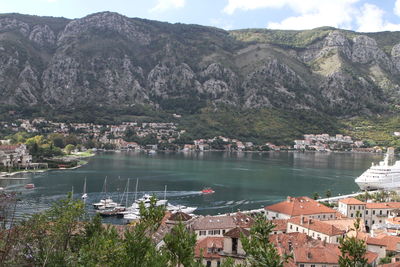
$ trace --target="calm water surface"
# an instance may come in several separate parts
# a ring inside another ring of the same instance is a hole
[[[383,156],[379,155],[358,153],[303,153],[299,152],[239,153],[214,152],[172,153],[158,153],[153,155],[137,152],[111,152],[99,154],[90,159],[88,164],[78,169],[54,171],[37,174],[25,174],[26,180],[0,180],[0,185],[7,189],[21,192],[21,199],[17,208],[18,214],[29,213],[46,208],[53,201],[61,198],[74,187],[75,197],[79,198],[83,189],[84,178],[87,177],[87,189],[89,197],[87,205],[90,212],[92,202],[97,202],[102,196],[102,187],[105,177],[108,176],[108,191],[112,194],[114,199],[120,197],[128,178],[131,178],[130,188],[132,192],[129,196],[131,203],[134,197],[135,180],[139,178],[139,196],[145,193],[155,194],[162,199],[164,195],[164,186],[167,186],[167,199],[173,204],[180,204],[200,207],[196,213],[203,214],[214,214],[232,211],[257,208],[283,200],[289,195],[294,196],[310,195],[314,192],[318,192],[322,197],[329,188],[334,195],[349,193],[359,190],[353,180],[358,176],[374,162],[381,160]],[[211,187],[217,192],[212,195],[201,195],[199,191],[205,187]],[[34,183],[36,188],[32,190],[23,189],[25,183]]]

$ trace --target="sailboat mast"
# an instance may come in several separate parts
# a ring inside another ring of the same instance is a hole
[[[167,185],[165,185],[164,194],[164,200],[166,200],[166,197]]]
[[[137,199],[138,185],[138,178],[137,178],[135,192],[135,203]]]
[[[130,178],[128,178],[127,185],[126,194],[127,192],[126,198],[126,202],[125,207],[127,208],[128,207],[128,203],[129,189],[129,184]]]
[[[83,194],[87,193],[86,192],[86,176],[84,180]]]

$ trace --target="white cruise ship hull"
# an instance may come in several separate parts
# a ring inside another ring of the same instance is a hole
[[[355,181],[361,190],[383,190],[400,189],[400,161],[396,161],[395,164],[391,165],[389,164],[388,155],[386,155],[385,159],[376,165],[374,164],[359,177],[355,179]]]

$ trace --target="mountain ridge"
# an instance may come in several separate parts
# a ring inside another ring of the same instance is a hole
[[[129,18],[114,12],[100,12],[77,19],[72,19],[14,14],[0,14],[0,104],[14,106],[46,106],[53,109],[78,107],[83,105],[104,106],[122,105],[128,107],[134,105],[149,105],[162,110],[195,113],[208,106],[228,105],[240,108],[272,108],[296,111],[308,110],[336,116],[368,115],[391,111],[400,101],[400,32],[360,33],[328,27],[302,31],[290,31],[259,29],[248,29],[228,31],[212,27],[179,23],[173,24],[137,18]]]

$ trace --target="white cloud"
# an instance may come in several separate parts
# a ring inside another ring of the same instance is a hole
[[[296,15],[285,19],[280,22],[269,22],[267,28],[292,29],[307,29],[322,26],[329,26],[345,28],[350,28],[355,12],[354,4],[358,2],[359,0],[288,0],[229,0],[223,11],[228,14],[232,14],[237,10],[251,10],[265,8],[272,8],[277,9],[286,7],[292,10]]]
[[[286,18],[280,22],[271,22],[266,27],[274,29],[310,29],[322,26],[329,26],[348,29],[351,28],[351,24],[354,16],[357,12],[353,5],[358,0],[343,0],[329,1],[322,0],[318,1],[306,1],[308,5],[301,7],[296,6],[302,1],[290,1],[292,2],[289,6],[294,12],[299,13],[299,15]]]
[[[163,12],[169,9],[174,9],[181,8],[185,6],[185,0],[157,0],[157,4],[152,8],[148,11],[153,12]]]
[[[215,27],[221,28],[225,30],[231,30],[233,29],[233,25],[232,21],[229,21],[218,18],[213,18],[209,19],[211,25]]]
[[[400,31],[400,24],[394,24],[389,22],[384,19],[385,12],[381,9],[375,5],[371,4],[364,4],[362,8],[359,16],[357,16],[357,21],[358,27],[357,31],[364,32],[390,31]]]
[[[224,7],[223,12],[231,15],[238,10],[242,10],[246,11],[265,8],[274,9],[288,8],[294,12],[294,15],[286,18],[281,21],[271,21],[267,23],[267,28],[276,29],[310,29],[322,26],[330,26],[338,28],[350,29],[357,28],[358,31],[368,32],[389,30],[390,31],[400,30],[400,24],[394,24],[384,19],[385,11],[381,9],[377,6],[372,4],[366,3],[360,6],[356,4],[361,0],[228,0],[228,4]],[[400,17],[400,0],[396,0],[393,12]]]
[[[237,9],[246,10],[252,10],[262,8],[279,8],[283,7],[286,3],[288,1],[282,0],[284,1],[274,0],[228,0],[228,4],[224,7],[223,11],[228,14],[233,14]]]
[[[396,15],[400,16],[400,0],[396,0],[394,10],[393,10]]]

